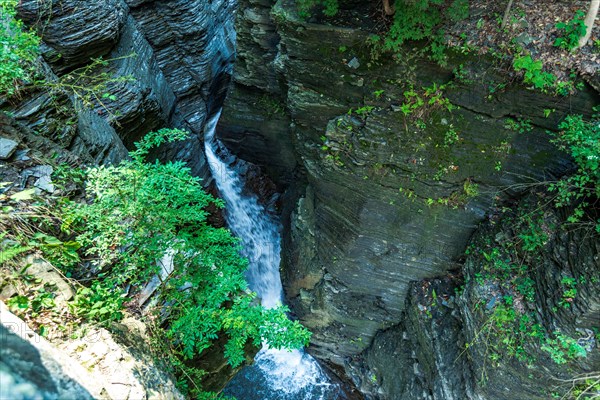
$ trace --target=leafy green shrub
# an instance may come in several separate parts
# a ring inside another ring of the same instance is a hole
[[[473,307],[485,322],[480,325],[479,330],[467,346],[468,350],[477,347],[485,358],[495,364],[513,359],[530,364],[535,361],[536,349],[547,352],[555,363],[562,364],[587,355],[585,349],[577,343],[577,339],[546,328],[539,316],[536,303],[544,293],[539,291],[531,274],[535,265],[540,265],[540,254],[544,252],[546,244],[550,239],[548,232],[558,232],[559,228],[552,226],[554,220],[538,209],[542,203],[537,202],[515,211],[514,217],[505,217],[503,232],[510,227],[511,234],[496,234],[493,241],[488,238],[480,238],[467,249],[466,254],[475,254],[479,257],[474,261],[480,265],[473,276],[473,282],[480,297]],[[557,301],[559,306],[570,307],[577,295],[577,287],[578,279],[565,274],[560,281],[561,298]],[[481,379],[485,381],[487,372],[484,367]]]
[[[97,321],[115,321],[119,320],[124,316],[122,311],[125,298],[120,290],[113,290],[105,285],[100,281],[94,281],[90,288],[84,287],[78,289],[73,301],[69,305],[71,310],[80,316]]]
[[[90,288],[81,289],[76,297],[74,307],[80,314],[101,321],[121,319],[126,287],[138,288],[160,272],[158,261],[167,253],[173,256],[174,270],[167,276],[161,276],[160,300],[169,311],[166,334],[182,359],[191,359],[210,347],[214,339],[223,334],[227,335],[226,355],[233,366],[239,365],[244,359],[243,347],[249,340],[258,345],[264,340],[274,348],[298,348],[308,343],[311,334],[299,324],[288,320],[285,307],[267,310],[253,302],[254,296],[247,288],[244,273],[248,261],[239,255],[238,241],[226,228],[214,228],[207,221],[209,205],[222,207],[223,203],[203,191],[199,181],[182,162],[147,163],[145,159],[150,149],[165,142],[183,139],[186,135],[184,131],[164,129],[147,135],[130,154],[132,158],[117,165],[95,167],[87,169],[86,196],[88,203],[69,202],[64,209],[63,230],[76,234],[97,274]]]
[[[425,39],[429,41],[428,49],[433,60],[443,65],[445,64],[445,49],[443,31],[439,27],[446,17],[454,22],[468,17],[468,1],[462,0],[418,0],[412,1],[402,0],[396,8],[393,22],[382,43],[376,40],[374,42],[380,51],[397,53],[401,51],[401,47],[408,41],[417,41]]]
[[[579,39],[584,36],[586,32],[585,17],[585,12],[579,9],[572,20],[565,22],[560,22],[556,24],[556,28],[562,33],[554,42],[554,46],[562,48],[569,51],[577,48],[579,43]]]
[[[0,232],[0,265],[8,265],[8,263],[18,258],[18,256],[32,249],[32,246],[23,246],[16,242],[12,242],[8,240],[2,240],[7,236],[8,232]]]
[[[519,118],[515,120],[511,118],[507,118],[505,121],[505,128],[521,133],[525,133],[530,132],[533,128],[531,120],[527,119]]]
[[[572,175],[561,180],[557,184],[552,184],[549,189],[557,193],[556,205],[560,207],[571,205],[575,206],[573,213],[569,218],[569,222],[580,222],[584,215],[584,211],[592,197],[600,198],[600,119],[597,114],[592,121],[585,121],[581,115],[568,115],[559,126],[560,132],[553,141],[559,148],[567,151],[571,154],[577,165],[577,171]],[[596,224],[596,230],[600,233],[600,219]]]
[[[536,219],[529,215],[528,215],[523,218],[524,225],[517,236],[522,240],[522,246],[525,251],[532,252],[542,248],[548,240],[548,236],[543,229],[543,216],[539,215]]]
[[[16,0],[0,0],[0,96],[13,94],[21,81],[29,79],[33,73],[34,69],[34,62],[38,56],[38,49],[39,39],[34,33],[24,30],[22,22],[16,19],[16,7],[20,1]]]
[[[524,72],[524,82],[527,84],[531,84],[537,89],[544,91],[554,86],[556,78],[553,74],[543,71],[543,64],[541,60],[535,60],[529,55],[519,55],[514,58],[513,65],[514,68],[517,72],[522,71]]]

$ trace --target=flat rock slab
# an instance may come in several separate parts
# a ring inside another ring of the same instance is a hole
[[[39,189],[43,190],[49,193],[53,193],[55,189],[51,179],[51,176],[53,172],[53,168],[48,165],[41,165],[25,170],[23,175],[27,178],[31,176],[38,178],[34,183],[34,186]]]
[[[18,145],[19,144],[15,141],[10,139],[0,137],[0,159],[5,160],[11,157]]]
[[[57,296],[55,300],[58,303],[63,303],[72,299],[75,293],[72,287],[52,265],[45,260],[32,256],[28,256],[25,260],[24,264],[27,265],[26,272],[40,279],[44,282],[56,286],[57,290],[56,292]]]

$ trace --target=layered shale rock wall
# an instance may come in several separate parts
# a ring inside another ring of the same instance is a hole
[[[590,115],[599,94],[589,87],[566,99],[547,96],[515,83],[490,96],[489,85],[507,80],[502,70],[491,59],[454,53],[444,69],[422,57],[373,60],[360,12],[354,22],[340,26],[299,19],[293,1],[283,0],[274,5],[260,0],[241,1],[237,21],[240,62],[234,67],[234,83],[219,125],[219,137],[239,156],[263,167],[265,172],[289,192],[282,209],[287,223],[284,234],[283,273],[287,299],[302,322],[313,332],[310,351],[345,378],[353,381],[368,398],[395,399],[504,398],[480,383],[482,361],[467,360],[463,353],[482,321],[474,324],[470,302],[456,299],[454,292],[473,269],[463,270],[466,246],[479,225],[494,216],[499,207],[523,196],[536,182],[552,180],[574,168],[569,158],[551,143],[549,134],[567,114]],[[400,109],[410,84],[425,99],[424,87],[447,85],[442,96],[448,100],[406,114]],[[423,287],[435,286],[453,300],[435,311],[438,318],[424,319]],[[536,381],[548,384],[549,376],[528,378],[525,372],[509,374],[501,368],[498,386],[510,389]],[[530,120],[532,129],[524,133],[507,126],[507,120]],[[596,310],[597,297],[582,298],[583,314]],[[540,312],[556,326],[568,324],[545,310]],[[589,260],[575,261],[578,275]],[[460,80],[452,71],[460,65],[464,70]],[[543,109],[555,109],[547,119]],[[590,328],[588,320],[576,326]]]

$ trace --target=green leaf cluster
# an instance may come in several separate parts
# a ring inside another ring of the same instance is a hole
[[[319,7],[323,7],[323,13],[327,16],[333,16],[337,14],[339,10],[338,0],[297,0],[298,11],[300,16],[303,18],[307,18],[311,13],[314,8]]]
[[[445,63],[445,47],[443,43],[443,30],[439,27],[445,20],[458,21],[467,17],[469,10],[469,0],[395,0],[395,11],[392,24],[383,38],[377,35],[372,35],[368,42],[373,48],[374,59],[379,54],[385,52],[399,53],[404,43],[411,41],[428,40],[427,48],[430,52],[430,56],[435,62]],[[323,7],[323,13],[328,16],[333,16],[338,12],[339,8],[338,0],[296,0],[300,16],[306,18],[315,7],[319,6]]]
[[[555,363],[560,364],[564,364],[571,360],[578,358],[587,357],[587,350],[574,339],[559,332],[554,332],[554,338],[547,338],[541,348],[541,349],[547,352]]]
[[[444,39],[444,31],[439,26],[446,20],[458,21],[467,17],[469,9],[468,1],[464,0],[397,0],[396,5],[396,11],[391,27],[382,40],[379,36],[372,37],[370,41],[378,52],[386,52],[399,53],[406,42],[413,41],[427,40],[428,44],[426,48],[430,53],[431,59],[443,65],[446,61]]]
[[[585,349],[573,338],[555,330],[548,330],[538,315],[536,301],[540,301],[540,293],[532,277],[533,267],[541,261],[540,254],[547,250],[546,245],[551,239],[547,233],[559,230],[540,210],[528,211],[532,207],[541,207],[539,202],[516,210],[514,217],[505,217],[504,228],[511,227],[512,235],[497,234],[493,241],[488,238],[480,238],[468,248],[466,254],[475,254],[479,265],[474,275],[474,284],[481,297],[473,308],[479,312],[484,322],[466,348],[477,348],[483,352],[486,359],[495,364],[513,359],[530,364],[535,362],[536,348],[546,352],[555,363],[562,364],[587,356]],[[561,297],[556,304],[565,308],[571,307],[577,294],[576,288],[579,278],[566,275],[560,280]],[[482,372],[482,380],[486,380],[485,368]]]
[[[570,51],[576,49],[579,44],[579,39],[584,36],[586,32],[585,17],[585,12],[579,9],[572,20],[565,22],[560,22],[556,24],[556,28],[560,31],[561,35],[554,41],[554,46],[562,48]]]
[[[535,60],[529,55],[519,55],[514,58],[513,65],[516,72],[523,71],[524,73],[524,82],[532,85],[537,89],[544,91],[554,86],[556,78],[553,74],[543,71],[543,64],[541,60]]]
[[[590,198],[600,198],[600,116],[596,115],[592,120],[587,121],[580,115],[568,115],[559,126],[560,132],[552,141],[560,148],[570,153],[578,167],[575,173],[550,186],[550,190],[557,192],[556,205],[560,207],[570,205],[575,207],[573,213],[569,218],[569,222],[580,222],[584,215],[584,210],[590,203]],[[600,219],[596,224],[596,230],[600,233]]]
[[[17,89],[21,81],[28,80],[32,76],[35,69],[34,63],[38,56],[38,51],[39,39],[33,32],[25,30],[21,21],[16,18],[16,8],[18,4],[18,0],[0,0],[0,96],[7,95],[12,95]]]

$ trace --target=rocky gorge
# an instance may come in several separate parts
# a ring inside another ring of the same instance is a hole
[[[563,98],[535,91],[519,81],[507,78],[506,66],[491,57],[453,48],[444,68],[408,47],[403,57],[374,57],[368,44],[371,8],[359,2],[347,2],[345,20],[301,19],[292,0],[185,1],[101,0],[87,3],[64,1],[22,1],[19,17],[39,30],[47,74],[55,80],[101,56],[112,61],[105,68],[123,80],[112,81],[105,106],[83,107],[71,97],[33,88],[20,99],[0,106],[13,113],[1,132],[26,147],[33,143],[14,130],[24,130],[48,146],[89,163],[116,163],[147,132],[163,126],[182,128],[194,134],[182,144],[161,147],[159,158],[184,160],[210,186],[210,172],[203,154],[203,129],[210,116],[223,109],[215,134],[236,156],[257,166],[263,176],[255,182],[275,205],[283,223],[281,272],[286,299],[293,313],[313,334],[308,352],[318,359],[336,379],[348,385],[350,396],[368,399],[545,399],[565,392],[575,377],[597,372],[600,359],[597,334],[600,323],[600,240],[594,231],[568,229],[569,209],[556,209],[541,185],[576,170],[573,159],[552,142],[550,134],[569,113],[591,118],[600,97],[593,76],[576,93]],[[565,334],[586,350],[586,358],[575,357],[565,365],[553,364],[545,345],[529,341],[538,326],[545,332]],[[219,391],[233,371],[218,364],[208,386]],[[545,238],[528,246],[525,238],[533,230]],[[504,272],[500,268],[512,262],[525,267]],[[528,357],[518,355],[509,348],[523,348]],[[516,288],[527,281],[527,294]],[[507,334],[521,324],[524,332]],[[78,115],[65,124],[65,115]],[[536,319],[521,323],[523,315]]]

